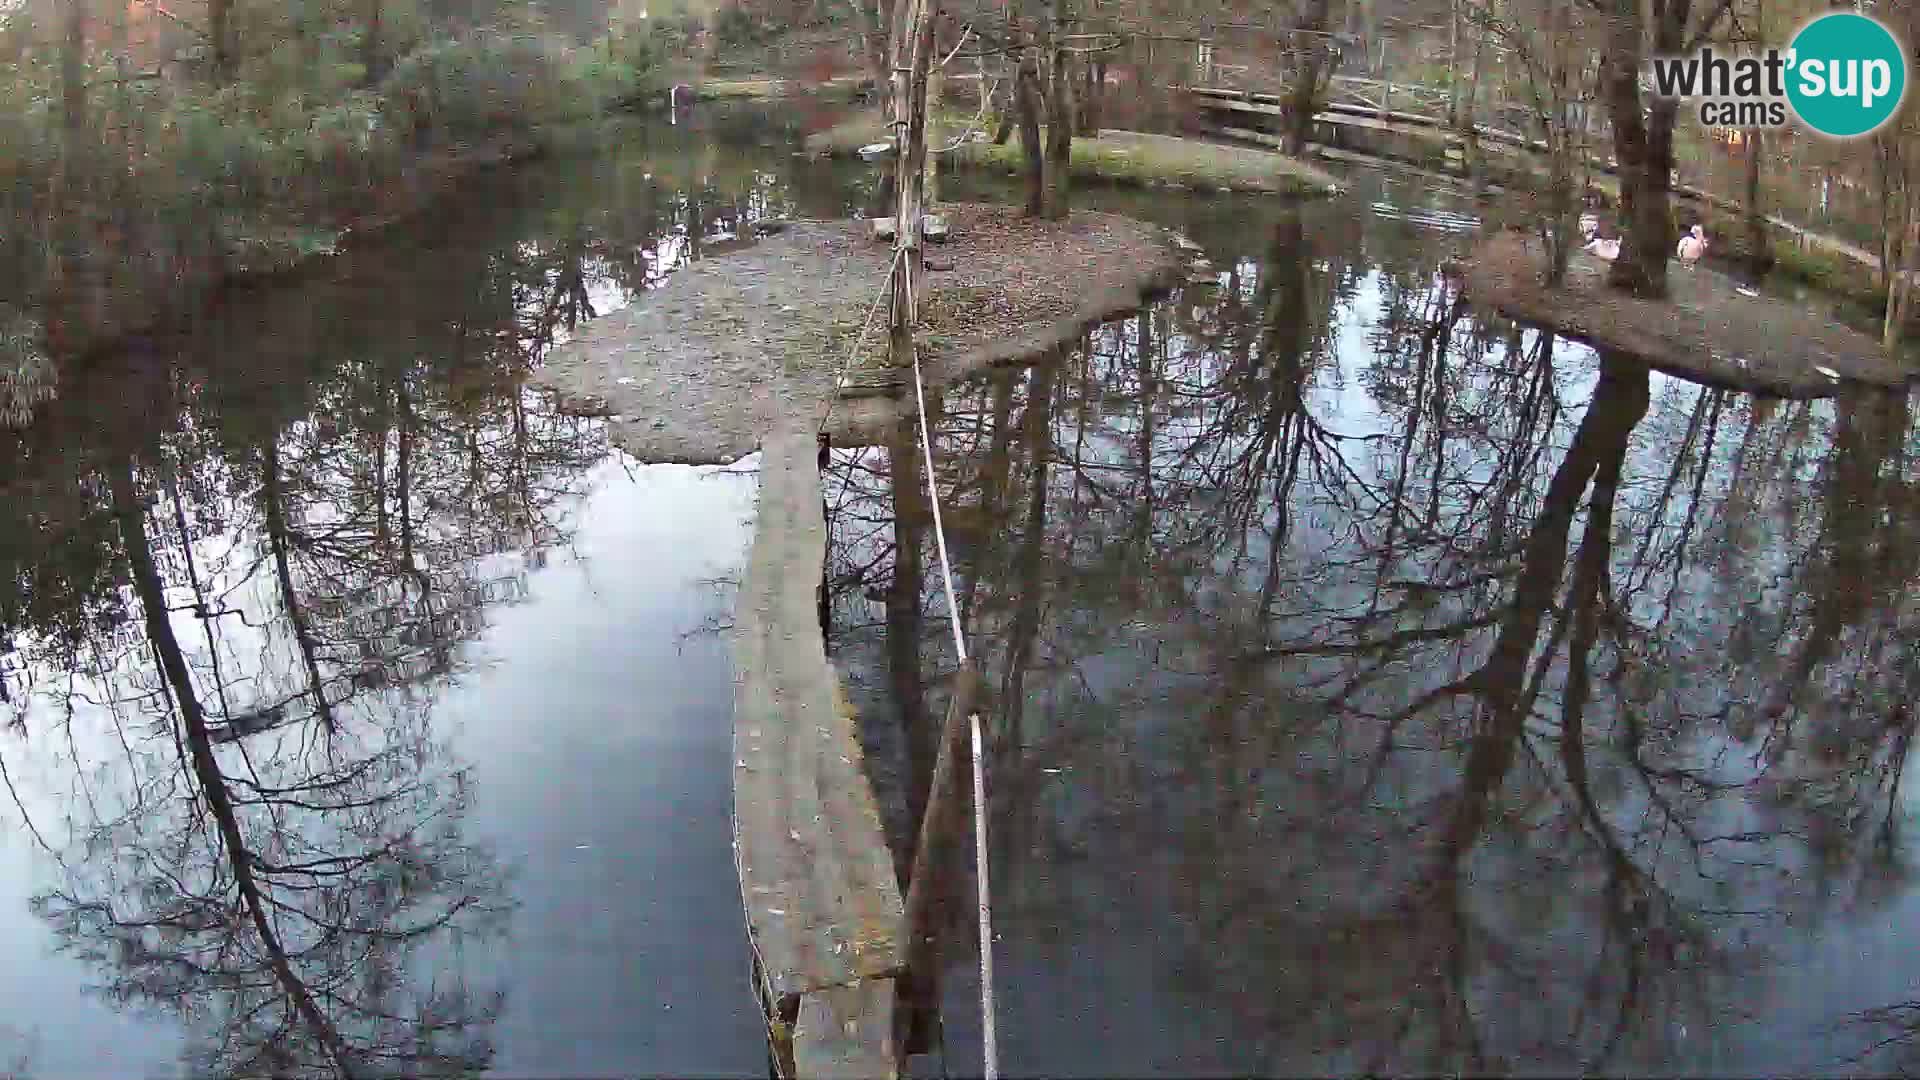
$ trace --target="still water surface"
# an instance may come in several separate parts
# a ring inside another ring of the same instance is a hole
[[[1917,664],[1910,589],[1919,571],[1912,416],[1898,397],[1790,404],[1698,387],[1471,310],[1438,270],[1474,217],[1474,203],[1406,177],[1356,176],[1356,199],[1299,208],[1242,203],[1231,219],[1162,209],[1203,245],[1212,266],[1148,311],[1099,327],[1043,365],[997,373],[943,395],[933,440],[963,611],[990,689],[1000,1012],[1008,1067],[1045,1075],[1602,1072],[1740,1075],[1887,1070],[1907,1066],[1920,989],[1911,928],[1919,914],[1903,776],[1915,723],[1906,703]],[[899,832],[923,769],[954,661],[912,430],[883,447],[842,451],[831,484],[835,649],[855,675]],[[946,996],[948,1068],[978,1069],[975,963],[963,912]]]
[[[1878,1072],[1901,1064],[1919,969],[1905,793],[1914,635],[1904,594],[1919,573],[1911,418],[1899,402],[1771,403],[1690,386],[1471,311],[1437,272],[1478,222],[1472,198],[1407,174],[1357,173],[1352,197],[1320,205],[1103,193],[1088,201],[1181,227],[1210,260],[1176,293],[1045,360],[955,388],[938,401],[935,442],[967,620],[990,682],[1003,1059],[1014,1074],[1434,1071]],[[621,131],[601,153],[490,179],[413,230],[357,251],[312,280],[238,295],[188,334],[140,343],[81,372],[34,428],[1,437],[0,554],[16,584],[0,608],[7,731],[0,734],[0,1066],[34,1076],[264,1074],[744,1075],[766,1070],[729,847],[730,670],[723,632],[753,513],[752,459],[725,470],[644,465],[612,451],[599,423],[561,416],[520,380],[578,321],[636,302],[685,261],[722,253],[752,216],[843,215],[873,203],[875,174],[794,159],[790,131],[753,116]],[[903,834],[952,661],[910,430],[882,447],[841,451],[830,479],[832,648],[855,687],[886,812]],[[978,1069],[968,929],[953,927],[944,1066]]]

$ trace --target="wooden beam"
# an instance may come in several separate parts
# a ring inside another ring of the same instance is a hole
[[[894,275],[891,295],[889,364],[898,367],[912,366],[912,329],[915,318],[912,289],[919,276],[922,232],[927,111],[926,92],[934,36],[934,0],[901,0],[895,14],[892,84],[892,130],[897,152],[895,177],[896,217],[896,261],[899,272]]]
[[[903,969],[903,905],[851,716],[840,701],[819,625],[816,588],[823,568],[826,537],[815,436],[810,432],[775,431],[763,444],[758,525],[736,605],[734,754],[735,846],[748,923],[769,1003],[785,1008],[801,995],[877,977],[891,977]]]

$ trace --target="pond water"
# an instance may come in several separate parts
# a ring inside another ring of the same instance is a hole
[[[1900,1063],[1906,1021],[1920,1019],[1906,925],[1919,913],[1905,840],[1909,583],[1919,574],[1910,416],[1882,399],[1787,405],[1690,387],[1460,306],[1437,268],[1472,239],[1474,200],[1417,175],[1359,172],[1352,196],[1327,204],[1089,192],[1086,203],[1164,221],[1196,240],[1210,263],[1174,294],[1031,367],[1003,370],[939,396],[933,438],[963,607],[988,683],[1003,1063],[1015,1075],[1381,1071],[1872,1071]],[[637,302],[684,263],[724,252],[754,216],[842,216],[874,202],[877,173],[795,159],[796,115],[616,127],[599,151],[477,181],[463,198],[301,280],[239,293],[186,329],[74,368],[45,417],[0,439],[0,554],[14,583],[0,605],[0,1075],[756,1075],[767,1067],[730,850],[728,609],[754,515],[753,459],[722,470],[646,465],[612,450],[601,423],[560,415],[521,380],[580,321]],[[953,661],[909,429],[878,448],[840,450],[829,477],[831,648],[853,684],[889,824],[902,834]],[[916,1069],[977,1070],[972,943],[952,928],[943,1048]],[[952,195],[1001,195],[997,184],[959,179]]]
[[[1164,210],[1204,248],[1211,267],[1147,311],[1096,328],[1048,362],[955,387],[937,403],[933,446],[960,607],[987,686],[1001,1058],[1013,1072],[1050,1075],[1572,1072],[1741,1075],[1882,1071],[1904,1065],[1919,1012],[1909,928],[1920,917],[1903,774],[1915,723],[1906,702],[1915,668],[1915,431],[1904,401],[1878,396],[1790,404],[1698,387],[1471,310],[1439,271],[1475,205],[1414,178],[1357,175],[1355,200],[1307,206],[1193,204]],[[899,837],[955,661],[912,430],[884,446],[841,451],[831,480],[833,645],[853,677]],[[962,905],[944,991],[947,1034],[927,1070],[980,1067],[972,908]]]

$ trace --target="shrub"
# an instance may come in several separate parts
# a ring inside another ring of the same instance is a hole
[[[731,4],[721,9],[715,17],[712,29],[715,40],[722,47],[735,48],[759,44],[762,38],[761,25],[753,15],[737,4]]]
[[[162,78],[119,80],[97,64],[89,74],[85,139],[63,148],[57,51],[13,46],[32,37],[22,16],[0,12],[0,268],[0,302],[27,312],[46,299],[57,252],[73,253],[63,297],[99,317],[66,321],[103,340],[130,331],[167,307],[192,300],[236,251],[324,246],[333,226],[399,180],[426,154],[471,148],[502,138],[524,146],[544,140],[546,127],[650,94],[660,85],[673,36],[698,21],[646,25],[576,48],[528,16],[457,34],[416,19],[395,19],[386,38],[399,53],[376,86],[365,88],[358,35],[335,26],[288,44],[258,27],[230,85],[215,89],[192,64],[170,66]],[[0,310],[0,409],[18,411],[42,386],[36,353],[21,347],[23,323]]]

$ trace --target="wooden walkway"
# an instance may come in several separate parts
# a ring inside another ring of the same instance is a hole
[[[738,598],[735,621],[735,850],[759,986],[779,1067],[786,1077],[892,1077],[898,1069],[893,1037],[896,979],[904,967],[904,907],[851,715],[825,653],[817,602],[828,538],[814,433],[787,430],[763,442],[756,534]]]
[[[1368,103],[1363,97],[1358,100],[1343,101],[1336,98],[1323,102],[1315,117],[1316,123],[1370,129],[1431,138],[1454,145],[1465,144],[1466,134],[1437,115],[1385,108]],[[1277,118],[1285,114],[1285,104],[1278,95],[1219,88],[1192,87],[1187,90],[1197,98],[1203,111],[1223,112]],[[1544,142],[1528,138],[1520,133],[1476,123],[1473,134],[1480,142],[1543,153],[1547,150]],[[1334,81],[1336,88],[1353,80],[1338,76]]]
[[[1465,146],[1466,135],[1442,116],[1380,107],[1376,102],[1390,99],[1379,81],[1338,75],[1333,81],[1337,96],[1324,103],[1314,119],[1317,124],[1417,138],[1439,143],[1453,151]],[[1252,126],[1285,114],[1284,102],[1278,95],[1215,87],[1189,87],[1185,89],[1199,100],[1202,111],[1216,114],[1218,133],[1234,139],[1279,148],[1281,138]],[[1802,249],[1827,254],[1841,259],[1869,277],[1880,275],[1880,256],[1841,239],[1812,231],[1771,213],[1764,218],[1772,231]],[[1546,143],[1512,131],[1476,123],[1473,133],[1484,146],[1510,153],[1547,154]],[[1691,185],[1674,182],[1672,193],[1727,213],[1744,213],[1744,206]],[[1392,94],[1405,94],[1413,101],[1441,101],[1445,97],[1432,88],[1403,84],[1393,86]],[[1619,171],[1614,160],[1595,157],[1588,163],[1599,175],[1614,176]]]

